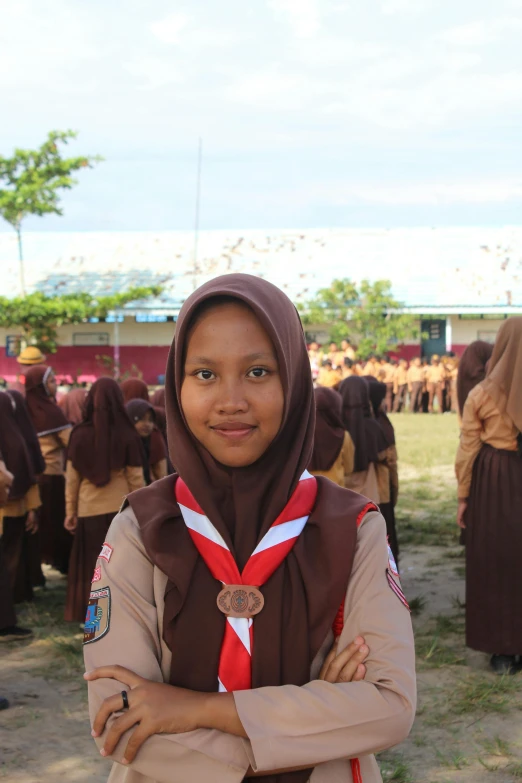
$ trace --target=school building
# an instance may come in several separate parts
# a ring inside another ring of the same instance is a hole
[[[296,304],[311,299],[319,288],[328,287],[334,278],[391,280],[394,297],[403,304],[404,311],[417,316],[423,337],[414,343],[398,346],[394,354],[407,357],[452,351],[459,355],[473,339],[493,340],[503,320],[511,315],[522,315],[522,227],[495,228],[335,229],[280,231],[201,231],[196,250],[192,232],[27,232],[24,238],[26,291],[40,290],[50,294],[84,291],[106,295],[136,286],[158,284],[164,289],[158,299],[133,303],[102,321],[60,327],[58,352],[48,359],[59,377],[90,381],[119,365],[120,372],[140,373],[149,384],[161,383],[179,309],[192,290],[205,281],[222,273],[241,272],[261,276],[283,289]],[[20,274],[15,233],[0,232],[0,295],[10,297],[20,294]],[[15,359],[21,332],[15,327],[0,331],[0,376],[13,381],[19,370]],[[307,336],[326,343],[328,335],[324,327],[307,327]]]

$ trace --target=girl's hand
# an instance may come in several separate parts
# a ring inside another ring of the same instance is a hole
[[[83,675],[88,682],[107,677],[122,683],[122,690],[128,689],[129,710],[123,710],[123,700],[120,693],[105,699],[93,723],[92,737],[98,737],[104,732],[107,721],[113,713],[122,712],[121,716],[114,721],[107,733],[101,755],[111,756],[123,734],[134,726],[136,727],[128,742],[122,763],[131,764],[144,741],[154,734],[187,732],[200,728],[200,715],[205,707],[206,694],[175,687],[168,684],[150,681],[119,665],[100,667]]]
[[[64,526],[66,530],[72,534],[74,534],[76,530],[77,524],[77,517],[75,516],[67,516],[64,522]]]
[[[459,500],[458,503],[457,517],[456,521],[458,526],[462,529],[466,529],[466,525],[464,521],[465,512],[466,512],[468,504],[467,500]]]
[[[336,683],[355,682],[363,680],[366,674],[366,668],[363,662],[367,657],[369,653],[369,649],[363,637],[359,636],[349,645],[342,652],[338,653],[338,648],[339,638],[336,639],[333,646],[324,663],[319,676],[319,680],[323,680],[330,683]]]
[[[27,516],[25,524],[25,530],[33,535],[37,532],[38,528],[38,519],[34,511],[30,511]]]

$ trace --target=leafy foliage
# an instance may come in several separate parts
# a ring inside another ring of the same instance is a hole
[[[5,328],[16,327],[21,329],[26,342],[37,346],[45,353],[54,353],[58,349],[57,329],[64,324],[73,324],[86,322],[91,318],[104,318],[112,311],[122,308],[125,304],[159,295],[162,289],[156,285],[151,287],[137,287],[120,294],[96,298],[87,293],[76,293],[50,297],[38,291],[27,296],[10,299],[0,296],[0,326]]]
[[[392,296],[391,281],[381,280],[373,282],[364,279],[358,287],[350,280],[346,278],[333,280],[329,288],[320,289],[314,299],[299,306],[304,324],[329,324],[330,339],[337,342],[347,338],[358,344],[357,357],[364,359],[372,353],[383,354],[408,339],[414,339],[419,335],[416,318],[401,312],[403,305]]]

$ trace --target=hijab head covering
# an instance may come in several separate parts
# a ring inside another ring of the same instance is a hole
[[[373,417],[373,412],[371,407],[368,384],[365,378],[353,376],[342,381],[339,389],[343,403],[343,420],[345,428],[349,431],[355,446],[355,455],[354,472],[366,471],[370,463],[378,463],[378,454],[387,448],[382,431]]]
[[[74,425],[81,423],[83,419],[86,399],[88,393],[85,388],[75,388],[69,392],[60,400],[59,405],[68,421]]]
[[[154,392],[151,401],[153,406],[156,407],[165,408],[165,387],[160,387]]]
[[[151,482],[151,467],[167,457],[167,451],[163,437],[158,429],[154,429],[149,436],[145,437],[140,436],[140,440],[142,449],[142,459],[145,481],[148,486]],[[150,403],[141,399],[135,399],[128,402],[125,407],[128,414],[131,420],[134,424],[143,419],[149,411],[152,415],[152,419],[155,425],[157,425],[155,407]]]
[[[0,392],[0,452],[7,468],[13,475],[14,479],[9,491],[9,500],[17,500],[23,498],[31,487],[37,482],[33,462],[29,450],[16,421],[15,412],[15,403],[12,397],[6,392]]]
[[[149,401],[149,393],[147,385],[143,380],[136,378],[129,378],[121,383],[121,389],[123,394],[124,402],[126,403],[132,399],[140,399]]]
[[[288,501],[311,457],[314,433],[315,406],[310,368],[303,331],[297,311],[285,294],[267,281],[249,275],[229,274],[207,282],[187,299],[180,312],[166,371],[166,399],[169,445],[177,469],[198,503],[226,541],[241,568]],[[265,452],[254,464],[237,469],[220,465],[194,437],[186,424],[180,400],[185,354],[191,324],[204,302],[230,296],[250,307],[271,339],[278,360],[285,405],[279,432]],[[324,642],[346,592],[356,539],[356,520],[368,501],[319,477],[316,506],[290,553],[262,588],[265,599],[264,609],[255,619],[255,648],[252,660],[252,686],[302,685],[309,681],[311,662]],[[198,691],[211,692],[217,690],[217,673],[225,620],[215,603],[221,586],[212,576],[192,541],[175,500],[175,475],[129,495],[129,503],[136,514],[145,547],[152,562],[167,576],[163,622],[164,640],[173,653],[169,682]],[[305,771],[264,777],[267,783],[305,783],[312,773]]]
[[[35,365],[28,370],[25,375],[25,382],[26,400],[30,416],[38,436],[41,436],[58,432],[71,426],[63,412],[49,392],[47,386],[47,381],[52,372],[52,368],[45,365]]]
[[[366,376],[365,380],[368,384],[370,399],[374,416],[381,429],[386,441],[387,447],[395,445],[395,432],[391,422],[382,406],[382,404],[386,396],[387,390],[386,384],[379,381],[371,376]]]
[[[125,410],[122,392],[117,382],[110,378],[104,376],[94,383],[87,396],[84,419],[72,432],[68,448],[68,457],[72,462],[74,468],[85,478],[98,487],[104,486],[110,482],[111,471],[121,470],[127,466],[142,467],[142,457],[139,437]]]
[[[522,317],[511,317],[506,320],[499,330],[488,366],[487,374],[483,387],[495,402],[501,414],[506,414],[511,419],[518,430],[522,433]]]
[[[7,392],[12,399],[14,404],[14,417],[17,425],[29,451],[33,467],[34,473],[37,475],[44,473],[46,466],[41,450],[39,441],[34,427],[31,421],[24,396],[18,390],[9,390]]]
[[[463,412],[465,402],[471,390],[485,379],[486,375],[486,366],[493,352],[493,345],[484,341],[478,340],[468,345],[461,358],[458,369],[457,386],[457,394],[459,410],[461,417]]]
[[[332,467],[342,448],[345,434],[345,430],[342,418],[342,399],[339,393],[332,389],[324,387],[319,387],[314,390],[316,409],[316,417],[314,447],[309,467],[310,471],[327,471]]]

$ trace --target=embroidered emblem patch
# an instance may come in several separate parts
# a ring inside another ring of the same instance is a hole
[[[104,543],[102,547],[102,549],[99,555],[99,558],[103,559],[109,562],[113,553],[113,549],[108,543]]]
[[[387,579],[390,587],[395,594],[407,609],[410,611],[410,608],[407,600],[399,584],[395,580],[392,575],[392,574],[388,568],[386,572]]]
[[[399,571],[391,548],[389,544],[388,545],[388,551],[389,567],[390,571],[396,576],[399,576]]]
[[[92,584],[101,580],[101,567],[97,566],[94,571],[92,579]]]
[[[108,633],[110,626],[111,602],[110,587],[104,587],[90,592],[85,622],[83,644],[91,643],[99,640]]]

